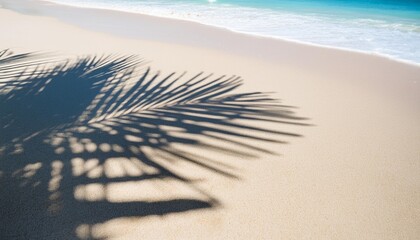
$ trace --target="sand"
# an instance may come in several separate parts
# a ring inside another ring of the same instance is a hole
[[[0,239],[418,239],[420,231],[420,67],[379,56],[246,35],[191,22],[104,10],[76,8],[35,1],[26,2],[0,1],[0,49],[12,49],[15,53],[34,52],[47,53],[48,64],[53,65],[57,59],[75,59],[79,56],[99,56],[103,54],[139,55],[151,69],[149,76],[159,72],[158,80],[173,72],[177,75],[187,72],[176,84],[182,84],[197,73],[212,74],[205,82],[221,76],[240,76],[244,83],[234,93],[267,92],[270,98],[281,99],[275,116],[262,112],[243,112],[249,106],[239,103],[243,110],[225,109],[223,103],[204,117],[185,108],[156,121],[156,111],[143,120],[159,128],[173,117],[188,120],[179,125],[185,132],[178,138],[170,131],[163,130],[169,143],[155,144],[151,135],[141,133],[122,136],[134,143],[139,136],[154,144],[137,143],[144,158],[136,157],[137,164],[146,164],[144,159],[155,161],[183,178],[159,174],[148,180],[139,171],[147,172],[150,166],[134,167],[134,160],[114,148],[115,156],[106,157],[107,145],[99,145],[110,136],[95,141],[76,139],[63,135],[70,144],[68,149],[36,139],[42,132],[28,140],[13,140],[17,131],[27,132],[57,119],[53,109],[64,115],[86,95],[73,95],[81,87],[73,85],[57,88],[57,92],[47,95],[45,108],[32,108],[31,99],[38,95],[29,92],[17,102],[3,100],[0,109],[20,118],[11,125],[3,125],[0,156],[1,210]],[[211,119],[234,114],[232,120],[219,122]],[[205,134],[233,139],[230,143]],[[6,145],[17,149],[14,153],[6,152]],[[57,146],[51,153],[45,150],[45,146]],[[46,107],[57,98],[62,102]],[[202,143],[219,146],[215,148],[205,147]],[[153,128],[142,124],[141,131]],[[186,155],[174,155],[175,150]]]

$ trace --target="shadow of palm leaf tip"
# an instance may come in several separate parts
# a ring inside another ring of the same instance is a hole
[[[88,226],[121,217],[138,217],[165,214],[220,206],[218,200],[209,193],[199,187],[197,173],[208,177],[212,174],[238,179],[238,160],[257,157],[262,154],[275,154],[266,144],[286,143],[279,138],[290,137],[299,137],[299,134],[277,130],[280,125],[289,124],[304,126],[303,119],[294,115],[291,107],[282,105],[267,94],[259,92],[242,93],[237,89],[244,83],[239,76],[215,77],[202,73],[186,78],[187,74],[170,74],[165,76],[152,72],[137,56],[102,55],[82,57],[74,60],[56,61],[45,55],[34,53],[14,54],[7,49],[0,52],[0,181],[2,187],[0,191],[1,209],[5,216],[12,216],[14,223],[4,217],[0,221],[1,234],[7,237],[41,239],[51,232],[76,239],[94,238],[90,232],[84,237],[77,234],[79,226]],[[142,189],[157,183],[180,186],[164,190],[163,196],[152,199]],[[130,193],[126,199],[112,196],[116,186],[128,187]],[[175,189],[189,193],[174,196]],[[30,227],[40,223],[43,227]]]

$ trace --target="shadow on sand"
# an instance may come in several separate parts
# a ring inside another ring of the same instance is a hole
[[[295,117],[290,107],[281,105],[266,94],[258,92],[241,93],[236,90],[243,83],[239,77],[214,77],[201,73],[189,78],[175,73],[165,76],[152,72],[136,56],[88,56],[73,60],[54,62],[37,54],[13,54],[7,50],[0,53],[0,239],[107,239],[108,235],[92,232],[93,225],[124,217],[141,217],[220,207],[221,203],[207,191],[200,188],[196,182],[204,181],[201,175],[212,174],[229,178],[240,178],[235,161],[258,157],[262,154],[275,154],[272,150],[259,147],[265,143],[286,143],[278,138],[301,136],[294,133],[279,131],[262,127],[286,124],[305,125],[302,118]]]

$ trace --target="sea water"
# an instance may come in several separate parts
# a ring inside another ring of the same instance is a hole
[[[81,6],[113,9],[166,17],[178,18],[226,28],[245,33],[293,40],[327,46],[356,50],[388,56],[396,59],[420,63],[420,0],[266,0],[257,1],[245,0],[110,0],[53,0],[55,2]]]

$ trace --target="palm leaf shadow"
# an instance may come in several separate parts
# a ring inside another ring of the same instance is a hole
[[[201,180],[184,173],[180,168],[187,166],[230,178],[240,178],[235,165],[225,162],[223,156],[238,159],[255,158],[262,154],[275,154],[272,150],[261,147],[259,142],[276,143],[286,143],[279,137],[299,137],[299,134],[264,128],[261,123],[305,125],[302,118],[296,117],[290,107],[283,106],[266,94],[258,92],[238,93],[242,80],[237,76],[216,78],[201,73],[186,80],[183,74],[179,75],[175,73],[163,77],[143,66],[143,62],[135,56],[90,56],[53,64],[36,54],[11,54],[5,51],[0,53],[0,157],[0,182],[3,186],[0,193],[0,208],[6,216],[12,216],[15,221],[3,218],[0,222],[0,234],[6,238],[25,239],[46,239],[50,236],[66,239],[93,238],[107,238],[103,236],[94,236],[89,232],[83,236],[77,233],[80,226],[90,226],[120,217],[138,217],[217,207],[222,204],[209,193],[199,188],[194,182]],[[115,199],[111,197],[113,186],[120,184],[136,187],[151,182],[175,182],[194,193],[181,196],[162,197],[151,200],[144,193],[141,199]]]

